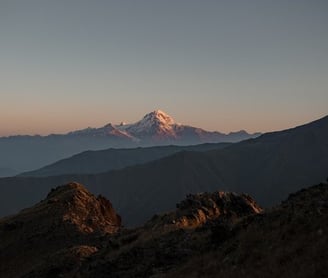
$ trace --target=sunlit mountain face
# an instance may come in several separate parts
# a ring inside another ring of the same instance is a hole
[[[147,144],[158,144],[168,142],[172,143],[176,142],[181,144],[188,143],[220,142],[224,141],[229,142],[234,142],[258,136],[260,133],[250,134],[244,131],[233,132],[226,134],[219,132],[213,132],[207,131],[201,128],[191,126],[178,123],[168,114],[161,110],[156,110],[147,114],[140,120],[131,124],[122,123],[117,125],[110,123],[100,128],[89,128],[68,133],[74,135],[97,136],[119,136],[123,138],[130,138],[132,141]]]

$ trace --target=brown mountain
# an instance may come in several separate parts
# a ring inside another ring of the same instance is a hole
[[[249,278],[258,277],[279,277],[284,278],[295,277],[299,278],[318,277],[327,277],[328,269],[328,255],[327,251],[328,241],[328,184],[320,184],[290,195],[288,199],[278,206],[259,215],[254,215],[244,219],[233,227],[226,240],[222,240],[222,229],[212,229],[212,238],[214,245],[200,256],[195,256],[183,265],[173,268],[162,277],[171,277],[176,278],[184,277],[187,272],[189,277],[226,277],[230,278],[241,277]]]
[[[108,234],[112,234],[118,231],[121,225],[121,220],[112,207],[111,203],[101,196],[96,197],[90,193],[82,186],[76,183],[71,183],[64,186],[53,189],[43,201],[30,208],[22,210],[19,214],[4,218],[0,220],[0,269],[1,277],[20,277],[32,273],[34,269],[46,264],[49,276],[43,277],[57,277],[58,267],[52,264],[59,258],[68,257],[67,259],[73,261],[95,252],[98,250],[101,238]],[[29,276],[33,278],[33,273]]]
[[[80,185],[74,183],[54,189],[46,199],[33,207],[25,210],[14,216],[1,219],[0,224],[0,267],[1,277],[101,277],[187,277],[232,277],[326,277],[328,254],[326,250],[328,239],[328,184],[319,184],[290,195],[288,199],[276,207],[263,211],[249,195],[224,192],[206,193],[191,195],[178,204],[175,211],[156,215],[143,226],[135,229],[120,229],[120,219],[113,210],[109,202],[100,197],[96,198]]]
[[[207,222],[219,219],[228,223],[232,223],[242,217],[252,214],[262,212],[262,208],[255,202],[253,198],[246,194],[237,194],[233,192],[215,192],[213,193],[207,193],[191,194],[187,195],[185,199],[177,204],[174,211],[160,215],[155,215],[151,220],[146,223],[146,227],[151,227],[152,230],[160,228],[160,229],[169,227],[180,228],[195,228],[201,226]]]
[[[328,269],[327,261],[328,255],[326,251],[328,240],[328,184],[320,184],[293,194],[279,206],[260,213],[258,208],[251,199],[240,196],[227,202],[223,205],[225,198],[216,202],[221,208],[230,207],[222,210],[227,213],[222,215],[218,213],[214,218],[210,218],[198,225],[184,226],[171,224],[167,225],[167,215],[163,215],[165,225],[151,225],[154,220],[150,221],[150,225],[130,232],[117,238],[118,252],[112,252],[106,248],[93,255],[87,263],[82,266],[83,277],[187,277],[250,277],[326,277]],[[214,205],[206,202],[212,198],[199,198],[195,195],[196,202],[183,201],[183,204],[190,205],[181,210],[187,212],[181,214],[189,219],[195,219],[194,204],[197,208],[201,206],[198,201],[208,204],[207,209]],[[241,210],[239,205],[245,201],[247,205]],[[181,217],[179,209],[172,214]],[[229,212],[234,215],[239,217],[229,217]]]

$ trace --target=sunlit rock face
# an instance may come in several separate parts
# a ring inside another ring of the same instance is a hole
[[[44,203],[41,202],[40,205],[52,204],[52,210],[56,209],[59,216],[65,224],[70,225],[80,231],[86,233],[99,232],[112,233],[117,231],[121,224],[121,220],[120,216],[116,214],[111,204],[108,200],[101,196],[96,197],[88,191],[81,185],[77,183],[69,183],[69,184],[55,188],[48,195]]]
[[[45,199],[33,206],[23,210],[17,214],[0,219],[0,277],[56,277],[57,269],[65,270],[69,275],[84,259],[96,252],[101,244],[103,237],[109,237],[119,231],[121,227],[121,219],[108,200],[101,196],[96,197],[85,189],[80,183],[69,183],[52,189]]]
[[[257,214],[262,212],[262,208],[257,204],[253,198],[246,194],[239,194],[232,192],[216,192],[212,193],[189,194],[186,199],[177,204],[177,210],[173,212],[154,217],[148,224],[156,227],[167,226],[185,228],[189,227],[192,228],[200,226],[211,220],[219,219],[228,223],[232,223],[242,217],[253,214]]]

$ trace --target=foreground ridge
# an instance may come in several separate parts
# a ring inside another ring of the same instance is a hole
[[[2,277],[184,277],[187,272],[189,277],[324,277],[328,271],[326,247],[328,240],[328,184],[323,183],[304,189],[292,194],[280,205],[268,210],[262,210],[249,195],[230,192],[220,192],[191,194],[178,204],[176,210],[166,213],[156,215],[142,226],[132,229],[121,228],[121,219],[114,211],[109,201],[101,197],[95,197],[78,183],[70,183],[53,189],[43,201],[15,215],[0,220],[0,269]],[[15,267],[19,262],[20,268]]]
[[[85,189],[82,185],[74,182],[52,189],[45,199],[34,206],[23,210],[19,213],[15,215],[0,219],[0,269],[1,277],[19,277],[24,274],[32,273],[35,268],[41,265],[41,268],[47,268],[52,273],[51,264],[59,258],[67,256],[69,261],[75,258],[82,258],[97,251],[99,247],[101,237],[118,232],[121,226],[121,221],[120,216],[116,214],[111,204],[108,200],[101,196],[96,197]],[[15,267],[19,264],[19,268]]]

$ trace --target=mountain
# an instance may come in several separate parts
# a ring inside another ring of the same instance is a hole
[[[115,127],[115,126],[110,123],[100,128],[93,128],[89,127],[85,129],[70,132],[66,135],[79,136],[83,136],[102,137],[115,137],[125,139],[138,141],[138,139],[133,137],[128,133]]]
[[[197,273],[202,273],[202,277],[266,277],[296,277],[300,278],[311,277],[323,277],[327,275],[328,267],[326,263],[328,256],[325,250],[328,237],[326,231],[328,227],[328,184],[320,184],[302,190],[293,194],[280,205],[261,214],[256,214],[242,220],[240,224],[231,227],[228,232],[220,227],[212,229],[212,242],[216,247],[204,252],[201,256],[195,256],[187,262],[166,273],[167,277],[185,277],[185,272],[190,277],[199,277]]]
[[[226,147],[230,145],[230,143],[208,143],[206,144],[187,146],[160,146],[143,148],[111,149],[95,151],[87,151],[59,161],[36,170],[20,174],[20,176],[40,177],[53,176],[67,174],[93,174],[105,172],[111,170],[121,169],[126,167],[153,161],[173,154],[182,151],[193,151],[202,152]]]
[[[6,218],[0,219],[0,235],[1,239],[0,248],[0,267],[1,277],[21,277],[29,273],[33,278],[33,269],[38,267],[43,264],[50,265],[49,274],[42,277],[56,277],[59,270],[52,266],[53,263],[58,263],[58,261],[63,261],[67,264],[74,262],[75,259],[80,259],[97,251],[97,247],[100,243],[100,238],[109,234],[116,233],[121,227],[121,220],[112,207],[111,203],[101,196],[96,197],[89,192],[81,185],[75,183],[71,183],[64,186],[53,188],[44,200],[35,205],[30,208],[23,210],[18,214]]]
[[[88,150],[94,150],[105,149],[109,147],[117,148],[121,146],[132,147],[131,139],[113,136],[90,136],[66,134],[66,135],[31,136],[22,136],[0,137],[0,151],[1,155],[0,160],[0,167],[13,169],[14,174],[25,171],[36,169],[72,155]]]
[[[31,205],[42,197],[51,187],[72,181],[76,181],[86,185],[89,190],[95,194],[101,194],[111,199],[112,203],[124,220],[124,225],[132,226],[142,224],[152,215],[160,211],[171,210],[186,194],[221,190],[226,191],[247,192],[256,198],[261,206],[266,207],[277,204],[291,193],[309,184],[319,183],[327,178],[328,153],[328,116],[311,123],[287,130],[265,134],[257,138],[238,143],[219,150],[213,150],[206,152],[194,152],[184,151],[145,164],[133,166],[118,170],[112,170],[104,173],[87,175],[75,174],[39,178],[35,177],[24,177],[4,178],[0,179],[0,214],[5,215],[17,212],[17,210]]]
[[[148,228],[151,227],[151,230],[187,228],[196,228],[216,220],[220,219],[220,221],[231,224],[237,221],[241,218],[248,215],[261,213],[263,210],[252,197],[244,193],[240,194],[233,192],[214,192],[210,193],[206,192],[204,193],[192,194],[188,194],[185,199],[177,204],[174,211],[154,215],[144,226]]]
[[[178,145],[186,145],[206,143],[235,142],[258,136],[258,133],[253,134],[249,134],[243,131],[234,133],[226,134],[215,132],[209,132],[202,129],[179,124],[175,123],[173,119],[162,111],[158,110],[147,114],[139,121],[133,124],[123,124],[115,125],[110,123],[100,128],[90,128],[69,132],[66,134],[53,134],[46,136],[20,136],[0,137],[0,168],[8,168],[13,169],[15,173],[29,171],[42,167],[81,152],[89,150],[98,150],[110,148],[131,148],[173,144]]]
[[[0,168],[0,177],[6,177],[13,176],[18,174],[19,173],[15,171],[15,170],[7,168]]]
[[[198,194],[190,194],[171,211],[155,215],[144,225],[133,229],[128,229],[121,227],[119,218],[108,200],[92,195],[81,184],[71,183],[52,189],[44,201],[13,216],[0,219],[0,263],[1,277],[9,278],[14,277],[36,278],[47,277],[78,277],[82,278],[97,277],[115,277],[119,278],[136,277],[186,277],[186,272],[191,277],[283,277],[326,277],[328,269],[327,263],[328,255],[326,251],[328,236],[328,184],[319,184],[294,193],[279,205],[270,209],[262,210],[251,196],[244,194],[238,194],[231,192],[217,192]]]
[[[128,138],[142,146],[176,144],[182,145],[206,143],[229,142],[236,142],[258,136],[261,134],[259,133],[249,134],[243,130],[226,134],[218,132],[212,132],[204,130],[203,129],[176,123],[172,117],[160,110],[156,110],[147,114],[138,122],[131,124],[126,124],[122,123],[118,125],[108,124],[100,128],[89,128],[68,133],[71,135],[98,136],[116,135],[124,138]]]
[[[151,224],[135,231],[127,232],[122,238],[129,238],[128,243],[119,236],[117,238],[120,252],[112,252],[106,248],[91,256],[81,269],[82,277],[170,277],[174,278],[187,277],[226,277],[230,278],[241,277],[285,277],[326,277],[328,269],[327,263],[328,255],[326,251],[328,236],[326,232],[328,225],[328,184],[319,184],[291,195],[287,200],[277,207],[260,213],[252,208],[251,203],[240,195],[234,200],[225,202],[218,199],[219,203],[227,206],[226,215],[217,213],[216,218],[206,220],[202,223],[195,226],[177,227],[172,224],[168,226],[164,225],[154,228]],[[238,208],[239,201],[246,204],[242,209]],[[211,208],[211,202],[203,209]],[[188,210],[194,211],[192,203]],[[188,219],[194,216],[187,214]],[[174,214],[180,214],[179,209]]]
[[[176,132],[177,125],[172,117],[168,115],[164,112],[160,110],[156,110],[144,116],[144,118],[137,123],[126,126],[123,125],[123,128],[135,136],[139,138],[144,138],[148,139],[150,138],[156,140],[161,141],[169,139],[173,139],[173,140],[178,138],[178,134]]]

